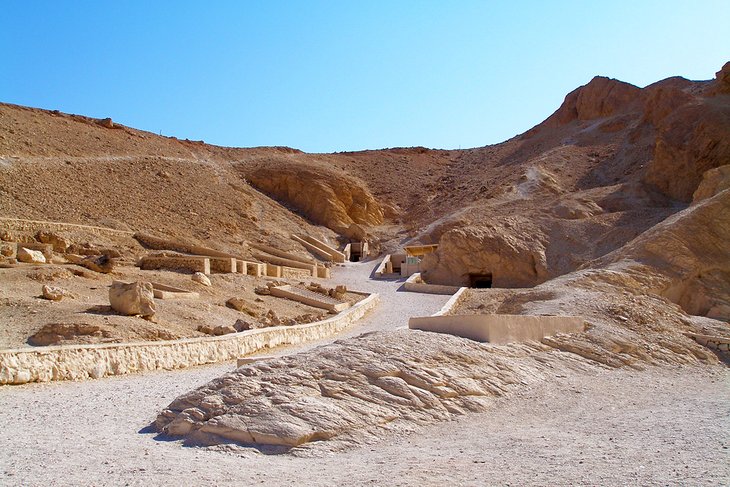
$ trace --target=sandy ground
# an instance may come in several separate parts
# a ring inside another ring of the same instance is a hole
[[[653,368],[646,371],[608,370],[589,376],[560,377],[556,385],[525,389],[515,397],[495,401],[491,412],[464,416],[453,421],[420,428],[409,434],[394,432],[378,443],[329,454],[315,448],[300,455],[264,455],[252,450],[227,451],[183,447],[178,441],[161,441],[145,429],[160,410],[179,395],[232,369],[231,363],[192,369],[74,383],[33,384],[0,388],[0,485],[441,485],[447,483],[459,485],[669,485],[727,485],[730,481],[730,373],[726,367],[688,368]],[[345,332],[342,336],[402,326],[409,315],[433,313],[449,298],[397,292],[401,282],[360,282],[359,289],[373,288],[382,293],[383,305],[360,325]],[[338,268],[338,280],[361,279],[369,264]],[[277,349],[275,353],[291,353],[296,350]]]

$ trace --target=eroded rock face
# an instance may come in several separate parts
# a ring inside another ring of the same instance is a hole
[[[723,310],[730,310],[730,223],[730,188],[702,200],[662,222],[644,233],[621,249],[602,258],[599,263],[617,262],[627,260],[647,263],[667,277],[648,289],[680,305],[687,313],[694,315],[709,315],[726,320],[730,318]]]
[[[158,430],[170,435],[187,437],[191,443],[209,444],[228,441],[290,447],[313,441],[362,434],[363,429],[381,427],[400,419],[415,424],[423,424],[471,411],[483,411],[489,406],[491,398],[505,394],[517,384],[543,380],[548,368],[526,358],[532,353],[550,350],[542,345],[509,347],[509,351],[456,337],[412,331],[373,334],[338,342],[307,353],[245,366],[175,400],[158,416],[155,425]]]
[[[544,281],[549,277],[542,235],[524,230],[520,221],[508,219],[502,221],[488,226],[475,226],[450,230],[442,235],[437,252],[425,256],[421,265],[423,279],[428,283],[464,286],[470,285],[470,276],[491,275],[492,287],[531,287]]]
[[[353,223],[367,225],[378,225],[383,223],[383,211],[380,205],[362,182],[346,176],[333,174],[316,174],[307,168],[263,167],[251,172],[247,177],[258,189],[295,208],[314,222],[325,226],[341,234],[346,234]]]
[[[119,281],[114,281],[109,290],[109,298],[111,306],[117,312],[128,315],[140,315],[144,317],[149,317],[155,315],[155,309],[153,288],[152,284],[148,282],[138,281],[130,283],[126,283]]]

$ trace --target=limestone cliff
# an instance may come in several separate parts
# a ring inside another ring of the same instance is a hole
[[[264,167],[260,166],[246,172],[246,177],[255,187],[305,216],[315,223],[323,225],[341,234],[348,236],[348,230],[352,224],[377,225],[383,223],[383,209],[362,181],[346,175],[324,170],[316,171],[312,168],[285,164],[277,164]]]

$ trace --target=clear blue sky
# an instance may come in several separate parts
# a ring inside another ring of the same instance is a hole
[[[527,130],[554,111],[568,92],[601,74],[642,86],[676,74],[692,79],[710,79],[730,57],[730,0],[639,1],[303,1],[62,1],[4,0],[0,8],[0,101],[107,118],[141,129],[228,146],[286,145],[311,152],[324,152],[418,145],[436,148],[474,147],[499,142]]]

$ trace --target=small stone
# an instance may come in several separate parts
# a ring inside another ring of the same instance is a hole
[[[212,284],[210,280],[206,275],[201,272],[195,272],[192,277],[193,281],[205,286],[211,286]]]
[[[235,327],[231,325],[219,325],[212,329],[212,334],[216,336],[226,335],[227,334],[236,333],[237,331]]]
[[[61,288],[47,285],[42,285],[42,294],[43,298],[50,300],[56,301],[60,301],[63,297],[67,297],[74,298],[73,294]]]
[[[207,325],[200,325],[197,327],[197,331],[210,335],[213,334],[213,329],[211,326]]]

